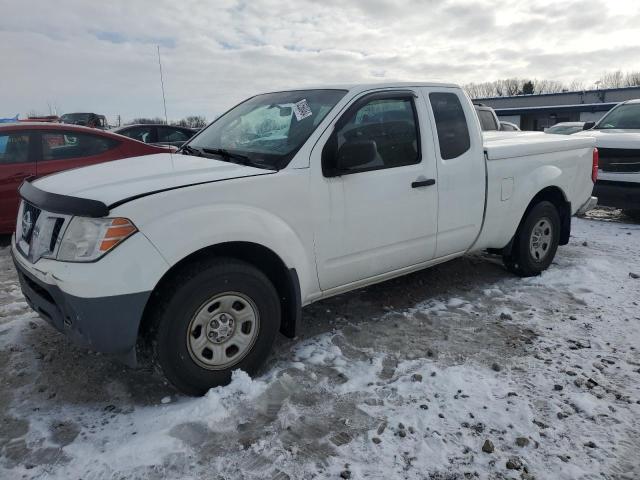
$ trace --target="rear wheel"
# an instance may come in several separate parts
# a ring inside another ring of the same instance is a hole
[[[159,293],[167,297],[158,303],[152,313],[156,327],[152,332],[153,360],[169,381],[181,392],[191,395],[202,395],[210,388],[229,383],[233,369],[242,369],[251,375],[255,373],[267,358],[280,325],[280,304],[276,290],[267,277],[259,270],[247,263],[233,259],[217,258],[202,264],[193,265],[182,271]]]
[[[560,235],[561,223],[559,214],[555,206],[551,202],[542,201],[528,211],[515,236],[511,252],[503,257],[504,262],[507,268],[518,275],[525,277],[538,275],[550,265],[554,257],[558,247]]]

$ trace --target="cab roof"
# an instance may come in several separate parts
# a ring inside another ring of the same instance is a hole
[[[459,85],[451,83],[429,82],[384,82],[380,83],[345,84],[317,85],[310,85],[301,87],[289,88],[285,88],[261,93],[270,93],[303,90],[345,90],[351,93],[359,93],[370,90],[389,89],[420,87],[433,87],[456,88],[460,88]]]

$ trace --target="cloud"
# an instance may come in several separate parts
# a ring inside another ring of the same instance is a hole
[[[122,33],[109,31],[97,31],[91,33],[99,40],[105,41],[116,44],[121,44],[129,42],[132,43],[154,44],[168,48],[174,48],[176,45],[176,39],[169,37],[139,37],[137,36],[129,37]]]
[[[640,5],[632,0],[611,2],[600,0],[522,2],[515,0],[497,2],[464,0],[338,0],[283,2],[276,0],[171,1],[167,0],[88,2],[81,0],[38,1],[24,0],[7,4],[0,19],[0,55],[3,65],[1,115],[19,111],[47,111],[47,104],[57,106],[59,113],[91,110],[113,119],[120,114],[125,121],[137,116],[155,116],[163,114],[156,45],[161,47],[168,113],[172,119],[195,113],[212,118],[247,96],[265,90],[336,83],[377,82],[384,80],[435,80],[462,83],[516,76],[593,82],[605,71],[638,69]]]

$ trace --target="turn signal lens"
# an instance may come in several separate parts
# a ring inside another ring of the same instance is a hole
[[[599,152],[597,148],[593,149],[592,171],[592,182],[595,184],[597,180],[598,175],[599,161]]]
[[[111,225],[106,231],[99,249],[101,252],[105,252],[115,247],[119,243],[138,230],[136,228],[129,220],[122,218],[117,218],[112,220]]]

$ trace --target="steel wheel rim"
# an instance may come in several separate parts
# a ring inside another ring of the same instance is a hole
[[[248,296],[238,292],[225,292],[212,297],[201,305],[192,317],[188,325],[186,341],[189,353],[194,362],[203,368],[211,370],[221,370],[226,369],[238,363],[248,354],[255,343],[259,330],[259,317],[258,310],[255,304]]]
[[[553,236],[553,227],[549,218],[545,217],[537,220],[532,230],[530,240],[530,254],[534,261],[541,262],[548,256],[551,247]]]

